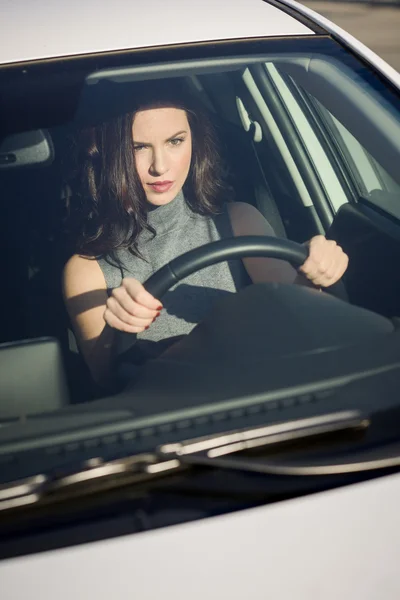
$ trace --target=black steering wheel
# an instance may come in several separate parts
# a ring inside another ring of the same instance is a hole
[[[308,256],[308,249],[303,245],[283,239],[267,236],[241,236],[233,238],[228,238],[201,246],[185,253],[165,265],[144,282],[144,286],[155,298],[160,299],[174,285],[191,274],[209,266],[228,260],[249,257],[266,257],[284,260],[296,267],[302,266]],[[124,355],[135,343],[136,335],[118,331],[116,352],[118,357]]]

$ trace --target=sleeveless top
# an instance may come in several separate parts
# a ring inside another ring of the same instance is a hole
[[[139,236],[138,245],[143,258],[135,256],[127,249],[117,249],[116,256],[119,267],[106,257],[97,260],[104,275],[109,295],[114,287],[119,287],[124,277],[133,277],[142,283],[160,268],[178,256],[192,249],[217,240],[234,237],[227,206],[225,204],[221,213],[215,216],[205,216],[194,213],[186,202],[182,191],[175,199],[165,205],[153,208],[148,212],[148,223],[157,231],[155,235],[145,230]],[[160,300],[164,307],[158,319],[150,325],[149,329],[137,335],[135,351],[140,363],[159,354],[163,349],[161,341],[189,333],[208,313],[216,300],[227,294],[236,292],[248,283],[249,279],[241,260],[233,260],[213,265],[191,275],[176,284]]]

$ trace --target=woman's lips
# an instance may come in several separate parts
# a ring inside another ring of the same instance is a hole
[[[147,184],[157,193],[164,193],[168,191],[172,186],[174,182],[172,181],[161,181],[159,182],[151,183]]]

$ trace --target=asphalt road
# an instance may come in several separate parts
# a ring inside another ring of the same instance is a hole
[[[353,35],[383,58],[392,66],[400,72],[400,5],[394,7],[371,5],[352,2],[347,2],[308,0],[302,3],[326,17]]]

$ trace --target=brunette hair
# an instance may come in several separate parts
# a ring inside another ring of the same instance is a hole
[[[83,131],[80,136],[81,191],[79,195],[79,230],[76,249],[79,253],[90,256],[113,256],[117,248],[126,248],[139,257],[138,238],[143,228],[155,233],[147,221],[148,203],[135,167],[132,125],[135,113],[144,108],[170,106],[186,110],[192,137],[192,159],[189,174],[183,188],[186,202],[194,212],[205,215],[217,214],[226,198],[227,184],[217,136],[211,120],[205,110],[190,93],[185,90],[179,81],[157,81],[138,84],[130,103],[131,110]]]

